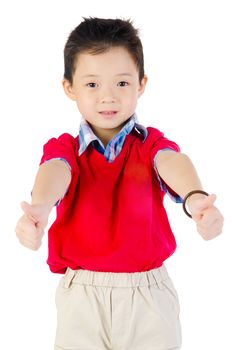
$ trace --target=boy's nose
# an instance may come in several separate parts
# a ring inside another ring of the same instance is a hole
[[[112,89],[106,89],[103,91],[101,91],[100,100],[101,103],[111,103],[116,101],[116,99],[112,91],[110,90]]]
[[[109,96],[110,97],[106,97],[102,98],[100,102],[103,103],[114,103],[115,101],[115,99],[114,98]]]

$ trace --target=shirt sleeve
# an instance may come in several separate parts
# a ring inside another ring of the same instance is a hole
[[[43,165],[42,164],[54,159],[58,159],[64,161],[70,169],[72,178],[77,174],[79,170],[77,162],[77,143],[75,138],[69,134],[66,133],[57,138],[51,138],[43,147],[43,154],[39,165]],[[57,206],[63,198],[61,198],[55,205]],[[67,193],[68,191],[68,187],[66,191],[64,197]]]
[[[44,162],[55,158],[57,159],[62,158],[62,160],[64,160],[69,164],[71,172],[77,171],[78,169],[76,154],[77,148],[77,144],[76,139],[72,136],[68,134],[63,134],[57,138],[51,138],[43,147],[43,154],[39,165],[43,164]]]
[[[169,195],[169,196],[174,202],[179,203],[183,203],[183,199],[165,183],[159,175],[157,168],[156,161],[158,154],[161,152],[167,151],[167,150],[176,152],[180,152],[180,147],[174,142],[169,140],[163,136],[161,136],[155,143],[152,150],[152,165],[155,172],[156,177],[160,185],[161,191]]]

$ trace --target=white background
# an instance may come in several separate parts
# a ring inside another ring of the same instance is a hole
[[[216,239],[205,243],[197,233],[193,222],[184,214],[180,205],[173,203],[167,196],[165,203],[178,246],[176,253],[167,261],[166,265],[179,293],[183,334],[183,350],[215,350],[232,349],[231,330],[232,296],[231,271],[231,217],[229,201],[231,197],[231,142],[230,121],[232,114],[231,98],[232,88],[232,49],[231,45],[232,23],[231,1],[221,0],[189,0],[137,1],[52,1],[12,1],[0,2],[0,38],[1,52],[0,56],[1,98],[0,108],[1,122],[1,226],[0,241],[1,285],[0,294],[1,342],[5,349],[44,350],[53,348],[56,322],[56,312],[54,300],[55,289],[61,276],[50,273],[46,263],[47,253],[47,238],[45,237],[41,249],[35,253],[18,244],[14,231],[16,223],[21,214],[20,201],[25,200],[30,201],[30,194],[42,152],[42,146],[51,137],[56,137],[65,131],[77,136],[80,119],[75,103],[67,99],[62,90],[61,81],[63,73],[63,48],[70,31],[76,27],[84,16],[131,18],[140,30],[140,35],[143,42],[145,58],[145,70],[149,78],[146,92],[139,102],[137,110],[140,123],[160,128],[166,136],[179,144],[183,152],[189,155],[196,167],[206,191],[218,194],[217,204],[225,216],[224,233]],[[52,213],[51,222],[55,219]]]

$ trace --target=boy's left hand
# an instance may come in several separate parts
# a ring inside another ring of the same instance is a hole
[[[203,239],[208,240],[212,239],[219,235],[222,231],[224,219],[222,215],[218,209],[214,205],[216,198],[216,194],[212,194],[208,196],[202,196],[198,197],[193,195],[191,199],[188,204],[192,217],[192,218],[196,223],[198,232],[199,232]]]

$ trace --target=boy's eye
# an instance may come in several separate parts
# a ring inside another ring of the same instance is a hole
[[[128,82],[124,81],[121,81],[117,84],[122,87],[129,85],[128,84]]]
[[[94,88],[98,85],[96,83],[90,82],[92,83],[88,83],[85,85],[91,88]]]

